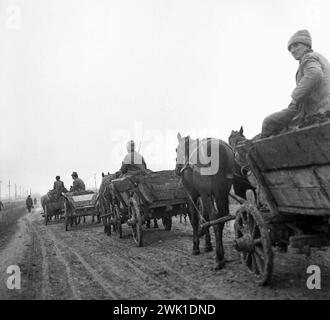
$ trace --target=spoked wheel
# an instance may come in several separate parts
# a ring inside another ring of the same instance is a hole
[[[132,230],[133,236],[135,242],[138,247],[142,247],[143,246],[142,233],[142,218],[141,213],[139,209],[138,205],[135,199],[133,198],[132,197],[130,202],[131,204],[130,208],[131,212],[131,218],[135,220],[135,222],[132,226]]]
[[[48,210],[46,205],[45,204],[44,215],[44,222],[46,226],[48,223]]]
[[[115,233],[120,237],[118,238],[122,238],[122,223],[121,214],[118,206],[116,204],[114,207],[114,216],[115,220],[114,229]]]
[[[162,218],[162,222],[165,230],[168,231],[170,231],[172,226],[172,216],[168,215],[170,216],[164,217]]]
[[[79,225],[81,221],[81,217],[79,215],[78,217],[74,217],[74,219],[75,225]]]
[[[236,218],[234,226],[235,234],[235,241],[236,249],[241,252],[242,261],[248,268],[250,272],[255,274],[258,283],[265,286],[269,281],[271,277],[273,268],[273,254],[271,241],[267,227],[262,216],[255,206],[248,203],[246,203],[239,208],[236,213]]]

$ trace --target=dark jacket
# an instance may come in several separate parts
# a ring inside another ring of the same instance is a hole
[[[71,190],[69,190],[73,192],[78,191],[85,191],[85,185],[82,179],[78,178],[77,178],[73,181],[73,185]]]
[[[60,180],[56,180],[54,183],[53,190],[54,190],[59,194],[63,193],[61,192],[65,192],[67,191],[65,187],[63,182]]]
[[[26,200],[26,206],[31,207],[33,206],[33,202],[31,197],[28,197]]]

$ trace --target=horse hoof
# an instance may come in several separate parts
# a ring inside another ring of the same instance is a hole
[[[209,252],[213,251],[213,250],[212,246],[209,246],[204,248],[204,252]]]
[[[194,249],[192,253],[194,255],[199,255],[200,254],[200,250],[198,249]]]
[[[216,263],[214,270],[220,270],[224,268],[225,264],[225,260],[223,260],[221,261]]]

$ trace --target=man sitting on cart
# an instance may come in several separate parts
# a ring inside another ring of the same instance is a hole
[[[139,171],[146,172],[150,171],[147,168],[146,163],[142,155],[139,153],[135,151],[135,143],[132,139],[126,144],[127,152],[128,152],[124,158],[122,164],[122,165],[119,171],[116,175],[120,175],[121,176],[125,174],[128,174],[137,172]],[[154,228],[158,228],[158,225],[156,217],[153,221],[154,221]],[[146,223],[146,227],[150,229],[150,219],[147,219]]]
[[[126,144],[127,152],[128,152],[125,156],[123,160],[122,165],[120,169],[120,174],[125,174],[129,172],[140,171],[146,171],[147,167],[144,159],[142,155],[139,153],[135,151],[135,144],[133,140],[131,140]]]
[[[77,172],[73,172],[72,175],[71,175],[74,181],[73,180],[73,185],[70,189],[70,192],[77,192],[84,191],[86,190],[85,185],[82,179],[79,178]]]
[[[56,181],[54,183],[53,189],[57,195],[59,197],[62,193],[62,192],[66,193],[67,191],[67,190],[64,185],[63,181],[60,180],[60,176],[56,176]]]
[[[320,54],[312,50],[312,41],[311,36],[308,30],[299,30],[291,37],[288,43],[288,49],[294,58],[299,61],[299,67],[296,76],[296,87],[293,91],[291,96],[292,100],[287,108],[279,112],[272,114],[264,119],[262,127],[262,132],[260,137],[262,138],[278,134],[290,128],[296,127],[306,123],[307,125],[311,120],[321,118],[330,113],[330,65],[326,58]]]

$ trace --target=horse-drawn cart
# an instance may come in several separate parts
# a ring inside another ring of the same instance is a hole
[[[45,195],[41,197],[41,204],[43,209],[42,216],[43,216],[45,225],[46,225],[50,222],[52,218],[59,220],[63,217],[64,211],[64,202],[65,200],[63,196],[58,195],[51,190]]]
[[[132,229],[133,237],[137,246],[143,246],[143,235],[142,227],[144,223],[151,219],[162,219],[165,230],[171,230],[172,224],[172,216],[186,212],[187,198],[180,181],[173,171],[148,172],[138,172],[134,174],[129,174],[121,178],[112,180],[110,188],[112,196],[112,211],[107,230],[109,235],[111,232],[111,226],[113,226],[114,232],[120,237],[122,237],[122,224],[126,222]]]
[[[83,191],[81,192],[71,192],[64,194],[65,199],[64,206],[65,230],[68,230],[69,226],[72,228],[75,223],[75,225],[79,224],[81,218],[85,218],[87,216],[92,216],[92,223],[96,215],[97,221],[100,222],[100,214],[97,205],[97,193],[90,191]]]
[[[252,203],[246,202],[238,209],[234,226],[236,247],[242,254],[243,262],[251,272],[256,275],[260,283],[265,284],[270,280],[273,268],[273,257],[272,246],[278,246],[285,252],[289,245],[302,253],[310,254],[310,247],[330,246],[330,121],[324,123],[311,126],[268,138],[242,144],[237,146],[236,150],[242,159],[246,161],[252,172],[251,183],[254,177],[267,205],[263,208],[259,208]]]

